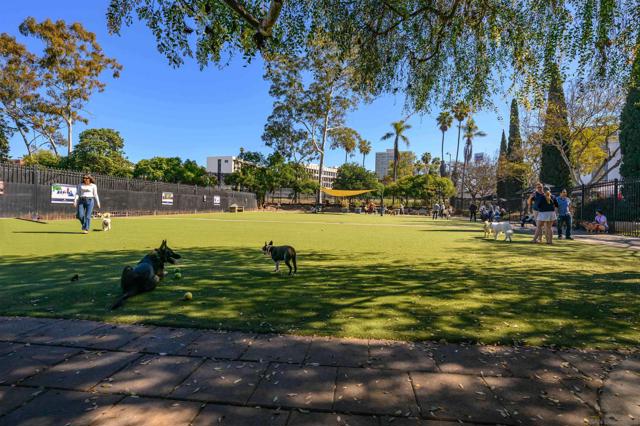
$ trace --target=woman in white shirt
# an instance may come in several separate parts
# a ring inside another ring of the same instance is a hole
[[[98,196],[97,187],[94,178],[88,174],[83,176],[82,183],[78,185],[73,207],[77,207],[77,214],[76,216],[81,223],[83,233],[87,234],[90,228],[91,217],[94,205],[100,208],[100,201]]]

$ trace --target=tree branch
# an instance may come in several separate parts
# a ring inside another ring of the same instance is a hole
[[[223,4],[224,3],[246,22],[251,26],[258,31],[260,31],[261,24],[259,20],[254,17],[240,2],[233,0],[222,0]]]

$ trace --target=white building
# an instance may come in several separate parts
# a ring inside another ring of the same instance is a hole
[[[476,163],[481,162],[487,159],[487,157],[486,153],[482,152],[480,152],[474,154],[474,162]]]
[[[379,180],[381,180],[389,174],[390,165],[393,161],[394,157],[394,149],[388,149],[384,152],[376,152],[375,163],[375,172]],[[409,151],[401,151],[400,154],[407,153],[412,153]]]
[[[206,168],[207,172],[216,176],[221,175],[223,182],[224,180],[224,176],[231,174],[241,169],[243,164],[247,164],[248,163],[234,156],[211,156],[207,158],[207,164]],[[332,188],[337,175],[337,168],[325,166],[323,168],[322,187]],[[308,164],[304,166],[312,179],[317,180],[318,176],[319,164]]]
[[[608,171],[603,177],[601,182],[614,181],[615,179],[622,180],[620,172],[620,165],[622,156],[620,149],[619,134],[617,133],[609,137],[607,149],[607,156],[611,156],[610,160],[606,162],[600,170],[593,173],[582,177],[582,181],[586,183],[590,182],[599,177],[597,174],[598,172],[603,173]]]
[[[332,188],[337,175],[338,168],[333,167],[323,166],[322,182],[320,186],[327,188]],[[317,180],[319,172],[319,164],[305,164],[305,169],[310,175],[311,179]]]

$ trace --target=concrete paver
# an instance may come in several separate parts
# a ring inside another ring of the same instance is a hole
[[[117,373],[103,380],[98,389],[116,392],[149,396],[165,396],[170,393],[181,383],[201,364],[201,360],[187,357],[145,355]]]
[[[233,332],[229,333],[208,331],[210,332],[204,332],[188,345],[181,349],[180,354],[185,355],[236,360],[247,350],[252,341],[252,336],[242,333]]]
[[[467,375],[435,373],[411,373],[411,377],[415,387],[415,391],[424,417],[429,418],[459,421],[496,423],[506,423],[508,414],[502,405],[484,382],[481,377]]]
[[[214,425],[235,426],[285,426],[289,416],[289,412],[264,409],[252,407],[241,407],[225,405],[207,404],[197,417],[193,422],[192,426],[210,426]]]
[[[306,363],[309,364],[357,367],[366,366],[369,360],[368,349],[368,344],[367,340],[353,339],[314,338],[309,349]]]
[[[200,404],[195,402],[179,401],[143,398],[127,397],[119,403],[100,413],[100,414],[90,426],[138,426],[142,425],[165,426],[189,426],[200,410]]]
[[[439,426],[468,425],[640,425],[640,358],[637,353],[587,350],[560,350],[530,347],[484,346],[267,335],[97,323],[89,321],[6,318],[0,317],[0,426],[51,425],[131,426],[136,425],[249,425],[281,426],[312,425]]]
[[[171,395],[173,397],[213,402],[222,402],[240,404],[245,404],[255,390],[261,375],[266,368],[266,364],[236,361],[217,361],[207,360],[186,380],[175,389]]]
[[[34,345],[22,345],[14,351],[6,354],[0,358],[0,383],[4,384],[17,382],[42,371],[48,367],[63,361],[68,358],[82,351],[78,348],[57,347]]]
[[[241,358],[244,360],[263,361],[270,361],[294,363],[303,363],[311,342],[311,338],[302,336],[277,336],[267,335],[265,336],[258,336],[252,340],[251,344]]]
[[[399,416],[417,416],[419,412],[412,386],[408,373],[403,371],[340,367],[338,371],[336,386],[336,398],[334,408],[339,411],[362,413],[370,413],[382,415],[387,414]]]
[[[30,388],[23,388],[7,386],[0,386],[0,416],[5,414],[13,410],[34,397],[43,391]]]
[[[47,390],[36,397],[27,404],[13,411],[4,417],[0,417],[0,426],[59,426],[63,425],[88,426],[106,410],[123,398],[117,395],[101,395],[82,392],[55,390]]]
[[[103,326],[105,324],[99,322],[80,320],[67,320],[65,321],[55,321],[50,324],[43,327],[36,328],[20,335],[17,340],[32,343],[47,344],[54,343],[57,345],[82,346],[92,339],[86,335],[93,330]]]
[[[611,372],[606,380],[602,391],[601,404],[605,419],[606,424],[613,425],[636,426],[640,424],[640,357],[634,357],[621,362],[619,366]]]
[[[293,407],[309,410],[313,408],[320,409],[331,409],[333,402],[337,367],[315,366],[301,366],[286,364],[272,364],[264,375],[255,392],[249,400],[249,405],[262,405],[276,407],[280,406]]]
[[[119,350],[135,352],[144,352],[148,353],[178,355],[182,351],[202,333],[197,330],[174,328],[154,327],[153,329],[123,346]]]
[[[396,369],[406,371],[428,371],[435,372],[437,368],[431,352],[427,346],[418,344],[391,342],[389,341],[369,340],[369,351],[370,357],[369,362],[369,366],[373,368]]]
[[[95,352],[91,351],[78,354],[24,381],[24,384],[38,386],[79,390],[88,390],[123,367],[140,357],[140,354],[135,353],[113,352]]]

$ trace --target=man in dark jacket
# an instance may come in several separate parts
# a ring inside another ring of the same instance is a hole
[[[473,201],[469,207],[470,215],[470,221],[477,221],[476,213],[477,211],[477,207]]]

